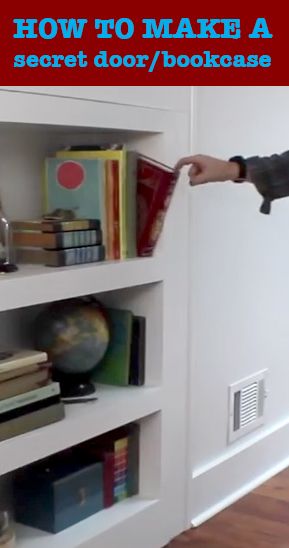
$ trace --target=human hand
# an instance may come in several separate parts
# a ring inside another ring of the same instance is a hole
[[[198,185],[212,182],[233,181],[239,178],[239,166],[237,162],[224,161],[213,157],[202,155],[195,155],[182,158],[176,163],[175,170],[177,171],[181,170],[185,166],[190,166],[188,173],[191,185]]]

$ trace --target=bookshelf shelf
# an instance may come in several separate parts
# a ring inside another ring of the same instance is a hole
[[[157,387],[147,387],[143,388],[133,387],[126,387],[122,388],[109,386],[102,386],[97,389],[98,400],[93,402],[66,406],[66,419],[51,425],[0,443],[0,475],[4,474],[55,453],[116,428],[160,411],[162,407],[162,390]]]
[[[128,520],[132,520],[142,515],[142,520],[155,513],[158,505],[158,500],[147,500],[140,497],[132,497],[106,510],[104,510],[75,526],[68,529],[56,535],[43,532],[39,530],[19,525],[16,526],[17,544],[21,548],[105,548],[114,548],[118,545],[124,547],[114,530],[116,526]],[[143,547],[141,537],[135,546]],[[151,547],[151,544],[144,544],[145,548]],[[148,540],[149,531],[147,532],[146,543]],[[109,531],[110,535],[106,535]],[[105,542],[103,536],[103,535],[105,535]]]
[[[167,119],[170,114],[167,110],[143,107],[144,106],[126,105],[94,100],[81,100],[77,98],[15,91],[6,91],[0,88],[0,123],[51,126],[71,128],[92,128],[94,132],[98,130],[118,130],[125,131],[158,133],[163,131],[167,125]]]
[[[116,262],[106,262],[72,267],[58,268],[45,267],[36,265],[22,265],[17,273],[0,278],[0,311],[8,310],[76,297],[158,282],[162,281],[163,277],[161,259],[153,258],[142,258]]]

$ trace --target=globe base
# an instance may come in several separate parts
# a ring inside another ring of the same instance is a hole
[[[82,375],[57,375],[54,379],[60,383],[61,391],[61,398],[84,398],[96,393],[96,388],[94,384],[90,380],[90,379]]]

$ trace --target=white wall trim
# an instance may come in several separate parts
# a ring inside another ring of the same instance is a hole
[[[256,444],[265,439],[269,437],[273,434],[284,428],[289,427],[289,415],[287,418],[267,428],[263,428],[258,431],[249,439],[244,439],[243,441],[239,442],[227,450],[225,453],[202,466],[196,467],[192,474],[192,479],[196,478],[221,465],[235,456],[247,450]]]
[[[240,443],[235,450],[213,461],[209,464],[194,471],[191,483],[191,526],[197,527],[241,498],[272,477],[289,466],[289,416],[286,419],[261,433],[248,443],[244,443],[240,449]]]
[[[238,490],[231,495],[221,501],[215,505],[211,507],[206,511],[192,519],[191,524],[193,527],[197,527],[210,519],[236,502],[273,477],[284,470],[289,467],[289,455],[287,458],[268,470],[263,474],[259,476],[254,480],[252,482],[248,483]]]

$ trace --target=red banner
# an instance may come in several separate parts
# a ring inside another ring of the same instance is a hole
[[[146,13],[142,16],[115,15],[115,10],[108,10],[104,16],[90,16],[62,13],[53,17],[49,14],[45,16],[19,14],[1,17],[0,49],[1,85],[202,85],[288,85],[289,74],[286,68],[287,18],[278,13],[260,13],[254,6],[254,14],[246,6],[236,5],[225,10],[216,5],[211,9],[195,8],[193,17],[168,15],[161,17]]]

